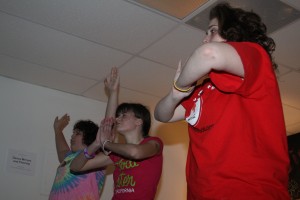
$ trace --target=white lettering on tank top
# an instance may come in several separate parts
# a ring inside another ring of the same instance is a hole
[[[190,112],[190,115],[186,117],[186,120],[190,125],[194,126],[199,120],[201,116],[202,107],[203,103],[203,99],[201,97],[204,91],[202,90],[201,89],[198,93],[197,97],[193,99],[194,104]],[[212,90],[213,90],[216,88],[210,84],[208,86],[207,84],[207,89]]]

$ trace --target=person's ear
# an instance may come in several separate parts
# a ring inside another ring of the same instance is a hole
[[[136,125],[141,126],[143,123],[142,119],[136,119]]]

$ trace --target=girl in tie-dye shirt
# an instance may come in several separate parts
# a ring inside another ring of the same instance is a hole
[[[57,171],[51,191],[49,196],[49,200],[96,200],[100,199],[100,194],[103,186],[105,175],[105,169],[98,169],[93,171],[78,173],[74,173],[70,170],[70,166],[71,162],[78,154],[82,152],[85,147],[90,144],[95,138],[98,130],[98,126],[90,120],[83,120],[79,121],[74,125],[73,134],[71,138],[71,147],[68,145],[62,132],[64,128],[68,125],[70,118],[66,113],[64,116],[59,119],[56,117],[54,124],[54,128],[57,151],[58,157],[61,164],[58,166]]]

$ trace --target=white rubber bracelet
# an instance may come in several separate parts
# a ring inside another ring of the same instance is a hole
[[[105,140],[102,145],[102,150],[104,154],[108,156],[111,152],[112,151],[106,151],[105,148],[105,144],[108,142],[112,142],[109,140]]]

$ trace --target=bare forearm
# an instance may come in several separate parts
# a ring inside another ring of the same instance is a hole
[[[107,106],[106,110],[105,117],[115,117],[115,113],[118,105],[118,98],[120,86],[120,79],[117,67],[113,67],[110,74],[104,81],[105,86],[109,94],[108,95],[108,99]]]
[[[64,135],[63,135],[62,131],[55,131],[55,136],[56,148],[59,161],[60,162],[62,162],[66,153],[66,152],[70,151],[70,148],[68,144],[65,139]]]
[[[136,160],[137,159],[142,159],[139,154],[140,153],[138,149],[138,145],[132,144],[124,144],[108,142],[105,145],[105,149],[113,152],[119,155],[128,159]]]
[[[71,170],[76,172],[80,171],[84,171],[89,169],[86,165],[89,160],[89,158],[88,160],[82,151],[79,155],[74,158],[70,166],[70,168]],[[86,150],[88,155],[93,155],[98,149],[99,148],[95,145],[91,144]]]
[[[115,113],[118,105],[118,91],[113,91],[115,92],[112,92],[109,96],[107,104],[106,112],[105,117],[115,117]]]
[[[169,122],[172,118],[174,114],[174,112],[178,104],[181,100],[182,99],[174,98],[171,91],[170,93],[158,102],[155,108],[154,115],[156,120],[163,122]]]

